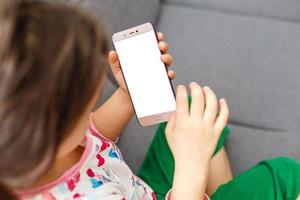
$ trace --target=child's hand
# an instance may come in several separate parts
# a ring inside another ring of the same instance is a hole
[[[121,71],[119,60],[116,51],[110,51],[108,55],[108,60],[111,67],[112,72],[120,87],[125,91],[127,91],[127,89],[122,72]],[[167,66],[168,70],[168,75],[171,80],[174,79],[175,75],[175,73],[173,70],[169,70],[169,68],[172,63],[172,58],[170,54],[168,54],[168,44],[164,41],[164,37],[162,33],[158,31],[157,35],[159,43],[159,49],[160,49],[162,53],[161,58],[162,62]]]
[[[169,121],[166,128],[166,137],[175,160],[175,168],[185,169],[184,171],[188,170],[190,172],[194,170],[198,172],[207,167],[215,149],[219,138],[227,122],[229,114],[228,105],[224,99],[219,100],[219,104],[215,94],[209,87],[205,87],[202,89],[198,84],[193,82],[190,85],[192,100],[190,110],[188,104],[188,97],[186,89],[184,86],[177,86],[176,105],[176,112]]]

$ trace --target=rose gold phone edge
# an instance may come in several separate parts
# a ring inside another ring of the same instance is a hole
[[[136,26],[113,34],[112,39],[114,45],[116,42],[129,38],[145,33],[150,31],[154,31],[155,34],[156,32],[154,26],[149,22],[147,22],[147,23]],[[175,111],[176,110],[172,111],[161,113],[156,114],[138,118],[136,114],[136,116],[137,120],[140,125],[140,126],[144,127],[153,125],[168,121],[170,117]],[[135,113],[137,113],[131,96],[130,94],[130,90],[128,89],[129,94],[131,102],[132,105],[135,111]],[[170,79],[169,80],[170,84],[175,100],[175,95],[173,86]],[[121,66],[121,70],[127,87],[128,88],[127,82]],[[166,72],[167,74],[167,70],[166,68]]]

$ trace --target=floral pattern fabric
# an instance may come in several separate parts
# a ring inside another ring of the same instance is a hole
[[[26,191],[21,191],[20,194],[21,199],[46,200],[69,200],[73,199],[102,200],[126,200],[156,200],[156,196],[150,187],[139,178],[135,176],[124,161],[121,153],[115,143],[103,137],[91,122],[89,129],[86,135],[86,146],[83,154],[79,162],[65,173],[64,175],[54,182],[42,187]]]

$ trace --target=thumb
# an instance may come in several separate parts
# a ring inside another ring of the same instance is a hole
[[[116,69],[120,68],[119,59],[117,53],[114,51],[110,51],[108,55],[108,61],[110,65],[113,72],[117,70]]]

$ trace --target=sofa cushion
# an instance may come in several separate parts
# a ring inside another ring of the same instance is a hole
[[[239,174],[263,160],[268,159],[275,157],[282,156],[287,156],[300,161],[300,149],[299,145],[300,137],[300,132],[294,131],[272,131],[262,130],[241,126],[234,125],[230,124],[229,127],[231,131],[230,135],[226,142],[226,146],[227,150],[231,163],[233,171],[235,175]]]
[[[300,130],[300,81],[299,77],[300,71],[300,24],[259,18],[218,13],[173,5],[163,5],[158,31],[164,32],[170,47],[170,51],[174,58],[173,66],[177,73],[175,84],[182,83],[187,84],[191,81],[197,81],[204,85],[210,85],[219,95],[228,98],[231,111],[231,122],[247,126],[272,130]]]
[[[160,6],[160,1],[158,0],[108,0],[83,0],[81,4],[82,8],[83,8],[96,17],[101,23],[105,25],[109,34],[143,23],[150,21],[154,23],[156,22],[156,17],[158,14]]]
[[[166,0],[166,2],[170,2],[184,6],[198,7],[204,9],[216,9],[225,12],[232,11],[238,14],[241,13],[253,15],[257,17],[259,16],[270,17],[274,17],[279,19],[290,20],[295,20],[300,21],[300,0]]]

